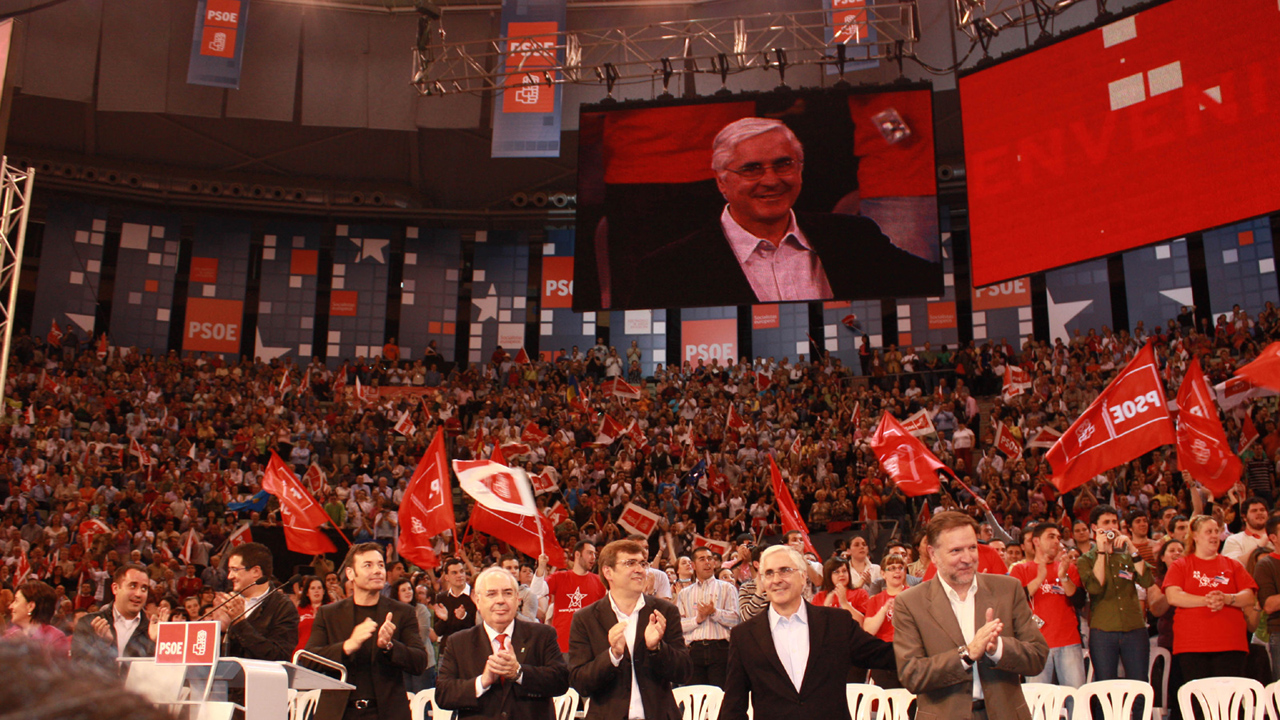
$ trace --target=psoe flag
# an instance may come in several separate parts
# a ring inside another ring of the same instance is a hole
[[[514,468],[489,460],[453,460],[452,465],[462,489],[479,503],[493,510],[533,516],[537,514],[534,492],[526,473],[518,468]]]
[[[1241,476],[1242,463],[1230,447],[1198,360],[1193,357],[1179,389],[1177,400],[1179,411],[1177,426],[1177,445],[1179,465],[1218,496],[1227,493]]]
[[[618,524],[629,532],[649,536],[657,528],[659,516],[632,503],[628,503],[619,518]]]

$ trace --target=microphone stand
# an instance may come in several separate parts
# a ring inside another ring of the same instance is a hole
[[[286,587],[290,587],[302,580],[302,575],[296,574],[283,584],[278,585],[263,595],[259,601],[252,607],[247,607],[238,614],[229,620],[227,625],[228,631],[223,633],[223,650],[225,651],[228,645],[229,639],[229,629],[238,621],[246,615],[255,607],[257,607],[269,597],[279,592]],[[254,586],[268,582],[270,578],[264,577],[254,584]]]
[[[241,590],[232,592],[229,597],[221,603],[211,609],[200,617],[195,621],[202,621],[207,619],[215,612],[236,598],[240,596],[251,587],[268,583],[270,578],[261,577],[251,585],[247,586]]]

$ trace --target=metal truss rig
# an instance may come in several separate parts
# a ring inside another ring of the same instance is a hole
[[[1050,32],[1049,24],[1051,20],[1082,0],[955,0],[957,28],[981,44],[985,54],[992,39],[1004,29],[1034,24],[1039,27],[1042,36]],[[1107,13],[1106,0],[1095,0],[1099,15]]]
[[[538,52],[510,50],[507,38],[448,43],[443,28],[426,27],[414,52],[413,85],[424,95],[477,93],[524,84],[546,85],[568,83],[603,84],[611,91],[615,85],[661,80],[665,91],[672,77],[680,72],[719,75],[722,85],[729,75],[754,70],[776,70],[783,85],[788,67],[810,65],[835,66],[842,75],[845,64],[868,60],[901,60],[912,53],[920,35],[916,0],[905,0],[846,9],[855,12],[843,25],[832,27],[832,11],[795,11],[706,19],[671,21],[638,26],[562,33]],[[827,41],[828,31],[834,29],[833,39]]]
[[[3,394],[6,387],[14,318],[16,312],[19,277],[22,262],[33,181],[35,173],[34,169],[20,170],[8,164],[6,156],[0,159],[0,336],[3,340],[0,356],[0,407],[2,407]]]

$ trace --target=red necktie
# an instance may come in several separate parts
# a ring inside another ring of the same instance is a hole
[[[500,633],[495,638],[498,646],[498,650],[502,651],[506,649],[506,643],[507,635],[504,633]],[[505,684],[505,678],[500,678],[499,680],[500,684]]]

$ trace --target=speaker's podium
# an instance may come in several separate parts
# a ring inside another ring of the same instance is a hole
[[[155,657],[120,659],[126,667],[126,687],[171,710],[178,720],[286,720],[291,717],[290,709],[297,705],[307,710],[297,715],[315,720],[341,720],[352,686],[345,682],[345,668],[324,658],[301,651],[294,659],[325,667],[338,674],[334,677],[294,662],[263,661],[219,656],[220,627],[217,622],[161,623],[158,630]]]

